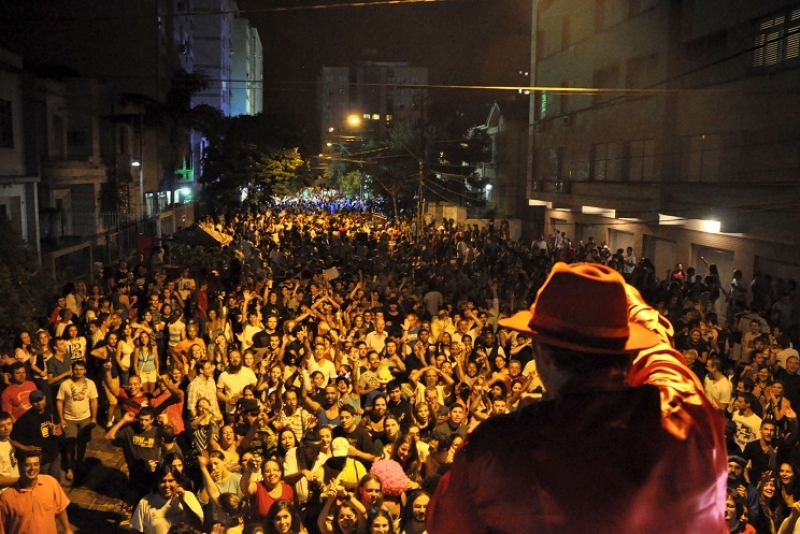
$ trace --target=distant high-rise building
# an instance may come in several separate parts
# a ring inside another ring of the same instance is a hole
[[[236,5],[233,0],[191,0],[194,17],[193,41],[194,45],[194,64],[195,72],[204,74],[208,82],[208,87],[193,96],[193,105],[206,104],[218,109],[226,116],[231,116],[231,103],[233,95],[232,78],[232,58],[234,54],[233,30]]]
[[[231,107],[231,116],[258,114],[263,108],[263,53],[259,36],[257,30],[250,26],[248,19],[234,18],[232,27],[233,45],[231,60],[231,86],[232,90]]]
[[[404,62],[367,62],[354,66],[323,66],[317,82],[320,135],[322,142],[322,152],[335,152],[350,143],[368,138],[383,138],[394,123],[411,122],[424,118],[426,112],[425,99],[427,95],[428,71],[426,67],[414,67]]]

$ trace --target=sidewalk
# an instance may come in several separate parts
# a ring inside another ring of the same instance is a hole
[[[128,483],[127,470],[121,449],[113,446],[104,439],[105,430],[98,426],[93,429],[91,441],[88,446],[85,462],[86,474],[73,485],[65,480],[63,486],[71,502],[68,511],[70,521],[76,533],[88,533],[119,534],[131,532],[127,529],[120,526],[121,517],[117,511]]]

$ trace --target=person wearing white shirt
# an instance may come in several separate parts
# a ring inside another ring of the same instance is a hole
[[[231,415],[235,414],[237,403],[241,396],[244,389],[247,385],[256,385],[258,380],[254,372],[250,369],[242,365],[242,354],[238,351],[231,351],[228,357],[229,362],[227,371],[221,373],[217,380],[217,399],[221,402],[225,404],[225,410],[227,414]]]

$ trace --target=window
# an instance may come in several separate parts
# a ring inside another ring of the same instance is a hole
[[[595,9],[595,31],[598,32],[602,31],[607,23],[608,19],[608,13],[610,1],[608,0],[596,0]]]
[[[600,89],[614,89],[619,88],[620,75],[619,68],[617,65],[595,71],[593,78],[593,87]],[[616,97],[616,95],[612,93],[602,92],[595,93],[594,101],[594,105],[597,105]]]
[[[542,59],[546,57],[546,39],[547,35],[545,28],[538,27],[536,35],[536,55],[538,59]]]
[[[722,142],[722,137],[718,134],[706,134],[704,135],[690,136],[683,138],[681,153],[681,164],[682,178],[687,181],[696,182],[717,182],[719,177]]]
[[[118,154],[127,154],[129,149],[128,133],[129,133],[128,129],[125,125],[119,128],[119,134],[118,141],[119,139]]]
[[[569,15],[565,15],[562,19],[561,47],[562,51],[568,49],[572,44],[571,20]]]
[[[556,177],[560,180],[568,177],[570,170],[566,160],[566,147],[562,146],[557,148],[557,162]]]
[[[592,179],[598,181],[619,180],[620,173],[622,145],[619,143],[604,143],[592,145],[591,174]]]
[[[13,133],[13,124],[12,105],[10,101],[0,99],[0,148],[13,148],[14,144]]]
[[[69,147],[73,147],[77,148],[86,146],[86,132],[82,131],[69,131],[67,134],[67,143]]]
[[[595,144],[592,148],[592,162],[591,175],[594,180],[600,181],[604,181],[607,176],[609,144]]]
[[[800,55],[800,8],[794,8],[788,11],[776,14],[761,20],[757,24],[754,39],[754,57],[753,66],[758,67],[774,65],[784,61],[797,59]]]
[[[625,147],[626,157],[625,161],[626,163],[625,174],[628,181],[652,181],[654,174],[654,160],[655,144],[653,140],[628,141]]]
[[[630,59],[627,63],[626,87],[631,88],[646,88],[651,86],[658,82],[658,54],[651,54],[649,55]]]

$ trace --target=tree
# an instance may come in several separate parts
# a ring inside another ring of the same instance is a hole
[[[50,275],[45,272],[39,262],[34,249],[25,243],[6,217],[0,216],[0,228],[3,238],[0,242],[0,256],[3,260],[0,264],[0,293],[3,297],[0,306],[0,338],[3,344],[10,344],[21,330],[35,332],[38,328],[38,319],[47,315],[56,292],[55,282]]]
[[[339,190],[345,195],[350,198],[360,198],[364,187],[367,182],[368,175],[360,170],[355,170],[342,175],[339,179]]]
[[[226,119],[219,137],[212,139],[204,161],[204,171],[200,182],[203,186],[202,197],[210,204],[218,208],[226,208],[239,206],[244,195],[251,202],[266,202],[273,195],[289,195],[310,182],[309,164],[302,159],[297,145],[289,144],[296,140],[292,132],[281,128],[272,117],[261,114],[256,116],[242,116]]]

